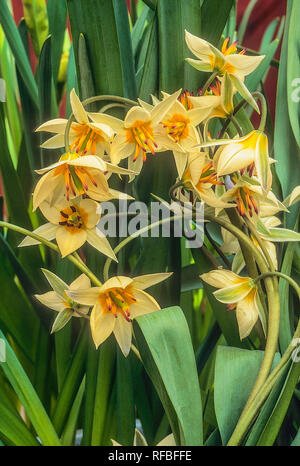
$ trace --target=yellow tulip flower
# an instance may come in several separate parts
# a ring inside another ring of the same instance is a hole
[[[92,246],[105,255],[115,260],[117,260],[115,255],[106,237],[100,230],[96,228],[101,216],[98,203],[89,199],[77,198],[71,201],[63,201],[59,203],[51,205],[49,202],[45,201],[40,205],[40,209],[45,217],[49,222],[37,228],[34,233],[44,238],[49,241],[56,239],[57,244],[63,257],[67,256],[82,246],[86,241]],[[19,245],[20,247],[38,244],[40,242],[28,236]]]
[[[243,339],[248,336],[256,323],[260,313],[259,300],[257,292],[257,288],[253,281],[250,277],[241,277],[231,271],[219,269],[221,270],[214,270],[208,273],[200,275],[200,278],[207,283],[212,286],[220,289],[213,293],[216,299],[221,302],[227,304],[228,311],[236,308],[236,315],[239,331],[240,338]]]
[[[154,298],[143,290],[160,282],[170,277],[171,273],[159,273],[155,274],[143,275],[139,277],[133,278],[118,276],[109,279],[100,287],[94,287],[86,290],[68,291],[68,296],[75,301],[85,305],[93,306],[90,319],[91,332],[96,348],[113,333],[124,355],[127,356],[130,350],[132,338],[132,327],[131,322],[133,318],[148,313],[160,310],[160,307]]]
[[[79,317],[86,316],[89,310],[89,306],[83,306],[73,301],[67,296],[66,291],[71,290],[77,290],[90,288],[91,284],[89,279],[84,273],[77,277],[69,286],[61,279],[49,270],[41,269],[53,289],[53,290],[40,295],[38,294],[34,295],[37,300],[47,307],[59,313],[58,314],[53,324],[51,333],[54,333],[64,327],[72,317]]]

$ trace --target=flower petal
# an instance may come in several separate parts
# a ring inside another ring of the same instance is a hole
[[[113,332],[122,352],[123,353],[125,357],[127,357],[130,351],[132,338],[132,327],[131,323],[126,321],[120,314],[117,318],[113,317],[115,321],[114,329]]]
[[[208,63],[211,63],[211,59],[213,58],[213,54],[209,43],[206,41],[190,33],[186,30],[185,31],[185,37],[186,43],[191,52],[200,59]]]
[[[253,290],[252,292],[237,304],[236,312],[236,316],[238,325],[240,338],[243,339],[249,335],[252,329],[256,323],[258,318],[259,314],[255,298],[256,290]]]
[[[34,233],[49,241],[53,240],[55,238],[58,227],[57,225],[54,225],[50,223],[45,223],[47,224],[42,225],[32,232]],[[35,245],[40,244],[40,241],[37,240],[29,236],[26,236],[22,242],[17,246],[20,247]]]
[[[228,270],[225,270],[222,269],[218,270],[213,270],[210,272],[200,275],[200,278],[207,283],[212,286],[216,288],[222,288],[241,283],[246,281],[244,277],[241,277],[234,273]]]
[[[95,287],[83,289],[79,288],[75,289],[70,287],[68,291],[66,293],[71,299],[78,303],[83,305],[90,306],[95,305],[98,300],[99,302],[100,287]]]
[[[132,318],[135,318],[141,315],[142,315],[160,310],[160,306],[159,305],[153,297],[144,291],[135,288],[134,292],[134,296],[136,299],[136,303],[130,305],[130,311]]]
[[[50,149],[54,149],[64,147],[64,134],[58,134],[48,139],[40,145],[41,148]]]
[[[34,295],[37,300],[47,307],[53,310],[60,312],[64,310],[66,306],[61,297],[54,291],[50,291],[43,294],[38,294]]]
[[[132,279],[134,287],[143,290],[150,287],[155,285],[169,278],[173,273],[173,272],[169,273],[161,273],[147,274],[136,277]]]
[[[65,291],[69,288],[67,284],[59,277],[52,272],[46,269],[42,268],[41,269],[42,271],[47,280],[52,288],[61,298],[65,299],[66,297]]]
[[[117,258],[112,248],[111,247],[109,242],[103,233],[97,228],[94,228],[87,231],[87,242],[103,254],[117,262],[118,262]]]
[[[57,118],[48,121],[39,126],[35,131],[37,132],[39,131],[43,131],[53,133],[64,134],[68,119]]]
[[[148,111],[141,107],[137,106],[133,106],[127,113],[124,122],[124,127],[126,128],[130,128],[137,121],[146,121],[144,122],[150,121],[151,117],[150,113]]]
[[[254,286],[250,284],[250,280],[248,278],[247,282],[245,282],[238,284],[225,288],[218,290],[213,293],[216,299],[221,302],[224,303],[236,303],[243,299],[250,293]]]
[[[83,123],[87,124],[88,122],[88,118],[87,113],[84,108],[81,102],[76,93],[74,87],[70,93],[70,101],[73,113],[78,123],[82,124]]]
[[[102,113],[93,113],[89,112],[88,114],[92,121],[93,121],[97,123],[104,124],[109,126],[117,133],[118,133],[122,130],[124,126],[124,122],[121,120],[113,116]]]
[[[63,183],[63,179],[60,175],[54,176],[54,171],[50,171],[41,177],[36,186],[33,193],[33,211],[35,211],[40,204],[46,199],[48,198],[51,193],[55,190],[60,183]]]
[[[75,251],[79,248],[86,242],[87,237],[87,233],[84,229],[75,233],[69,233],[64,226],[58,226],[56,233],[56,240],[61,253],[62,257],[65,257]]]
[[[121,276],[115,276],[106,281],[100,288],[100,293],[102,293],[111,288],[122,288],[124,289],[129,285],[133,283],[133,279],[129,277]]]
[[[74,291],[82,289],[89,289],[87,288],[91,287],[91,282],[89,278],[83,273],[72,282],[69,286],[69,290]]]
[[[184,172],[187,164],[187,160],[188,156],[187,153],[175,151],[173,151],[173,153],[175,161],[178,174],[179,178],[181,179]]]
[[[110,336],[114,329],[116,321],[117,320],[112,313],[104,313],[101,308],[98,302],[94,307],[91,313],[90,320],[90,324],[92,337],[96,348]]]

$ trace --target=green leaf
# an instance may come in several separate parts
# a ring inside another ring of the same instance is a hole
[[[295,128],[295,120],[298,110],[298,104],[292,101],[293,96],[298,93],[296,89],[291,86],[295,78],[300,77],[299,61],[297,57],[299,47],[297,44],[297,28],[294,23],[298,21],[300,3],[288,0],[286,22],[280,61],[277,93],[275,126],[274,153],[277,163],[275,168],[281,183],[284,197],[287,197],[291,189],[300,184],[299,173],[294,167],[300,165],[299,134],[299,128]],[[294,225],[295,219],[294,215],[290,215],[289,221]],[[288,106],[285,104],[288,100]]]
[[[237,36],[237,38],[240,44],[242,44],[243,43],[244,35],[246,31],[249,20],[252,12],[257,2],[257,0],[251,0],[248,5],[245,11],[240,24]]]
[[[156,94],[158,87],[158,71],[159,67],[158,56],[158,31],[157,16],[153,12],[152,18],[147,28],[140,55],[137,67],[137,80],[139,84],[139,97],[148,102],[150,101],[150,94]]]
[[[8,399],[3,399],[0,393],[0,436],[1,434],[16,446],[38,446],[39,444],[36,439],[26,426],[21,418],[15,410],[8,406]]]
[[[90,328],[83,326],[79,335],[75,349],[67,371],[63,386],[58,396],[53,415],[53,423],[58,433],[61,434],[63,430],[66,420],[70,412],[84,375],[85,364],[87,349],[87,332]]]
[[[72,446],[73,444],[74,438],[76,434],[76,429],[80,410],[85,390],[85,376],[82,381],[71,409],[70,414],[65,426],[64,431],[62,435],[62,442],[63,446]]]
[[[30,34],[34,50],[37,57],[38,57],[41,51],[44,42],[48,34],[48,18],[46,5],[45,0],[22,0],[25,20]]]
[[[291,401],[294,391],[299,380],[300,374],[300,366],[299,362],[292,362],[291,366],[281,393],[274,408],[257,443],[257,446],[272,446],[275,441],[283,422]]]
[[[57,0],[47,0],[47,8],[49,23],[49,33],[52,38],[51,57],[53,78],[56,83],[57,80],[60,64],[63,48],[67,16],[67,7],[65,1]]]
[[[251,351],[232,347],[218,346],[215,367],[215,377],[214,381],[215,389],[214,393],[215,411],[223,444],[226,445],[237,423],[239,418],[253,387],[263,359],[264,353],[261,351]],[[275,360],[278,362],[278,356]]]
[[[200,86],[200,79],[199,74],[196,70],[192,69],[185,59],[192,56],[185,42],[185,29],[196,36],[200,36],[201,30],[201,12],[199,0],[191,0],[187,3],[180,0],[158,0],[157,12],[158,16],[159,44],[159,89],[169,93],[172,93],[180,88],[187,89],[191,92],[197,91]]]
[[[133,56],[136,57],[137,50],[139,46],[143,32],[144,29],[146,24],[147,19],[150,17],[150,12],[149,7],[145,6],[139,16],[131,32],[131,36],[133,52]]]
[[[95,87],[95,91],[97,95],[103,94],[124,95],[124,87],[120,51],[120,47],[118,39],[117,27],[113,5],[113,0],[81,0],[67,0],[68,9],[76,62],[78,76],[79,76],[78,65],[78,43],[80,34],[84,35],[86,41]]]
[[[118,347],[117,354],[116,379],[117,387],[117,412],[118,420],[117,439],[120,444],[131,446],[133,443],[135,420],[135,408],[133,396],[133,383],[130,363],[130,359],[124,357],[119,348]]]
[[[233,0],[222,0],[222,2],[219,0],[204,0],[201,9],[201,38],[206,40],[215,46],[217,46],[232,8],[233,8],[235,1]]]
[[[127,7],[126,0],[113,0],[113,4],[117,29],[118,38],[120,49],[122,70],[124,87],[124,96],[131,99],[136,100],[137,98],[137,86],[135,72],[132,43],[130,31],[128,11]]]
[[[2,1],[0,5],[0,22],[2,26],[15,58],[17,66],[23,78],[25,84],[32,99],[34,103],[38,106],[38,95],[37,86],[33,76],[30,64],[20,36],[13,18],[5,1]]]
[[[267,234],[265,233],[260,235],[265,239],[274,242],[283,242],[287,241],[289,242],[300,241],[300,233],[299,233],[295,231],[283,228],[277,228],[273,227],[275,228],[269,228],[269,233]]]
[[[59,446],[60,442],[52,424],[42,404],[30,382],[25,372],[1,330],[0,331],[0,337],[4,340],[6,347],[6,362],[0,362],[0,366],[8,379],[21,402],[33,426],[43,445],[48,446]]]
[[[144,315],[134,320],[133,325],[138,347],[146,370],[152,381],[158,393],[167,415],[177,444],[183,446],[202,445],[203,440],[202,425],[202,414],[201,399],[196,367],[191,340],[187,324],[180,307],[171,307],[157,312]]]

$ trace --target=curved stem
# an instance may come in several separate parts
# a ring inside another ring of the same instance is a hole
[[[82,103],[83,106],[87,106],[88,104],[93,103],[99,101],[106,101],[117,102],[123,105],[133,106],[137,105],[137,102],[123,97],[112,95],[102,95],[100,96],[96,96],[85,99]],[[67,125],[66,125],[64,138],[65,142],[65,152],[68,152],[70,150],[69,141],[69,133],[71,126],[71,125],[75,119],[74,115],[75,114],[71,113],[68,119]]]
[[[174,221],[178,219],[182,219],[182,218],[181,214],[180,216],[175,216],[157,221],[141,229],[134,233],[130,236],[126,238],[117,245],[114,249],[114,253],[116,254],[125,246],[134,239],[136,238],[145,232],[146,232],[157,226],[159,226],[165,223],[170,221]],[[103,269],[103,273],[104,281],[107,281],[109,277],[109,269],[112,261],[109,257],[106,261]]]
[[[236,119],[232,114],[230,117],[230,119],[231,121],[235,127],[240,138],[241,137],[243,136],[243,132],[242,129]]]
[[[60,250],[56,245],[37,234],[28,230],[13,224],[7,223],[9,222],[0,221],[0,227],[7,228],[27,236],[29,236],[50,248],[60,254]],[[65,257],[70,261],[80,270],[88,276],[93,283],[97,286],[101,286],[102,284],[89,268],[85,265],[81,259],[71,254]]]
[[[260,275],[255,279],[254,280],[255,283],[262,279],[265,279],[266,277],[275,276],[282,278],[289,282],[289,283],[295,290],[298,296],[298,297],[300,301],[300,288],[298,284],[290,277],[280,272],[276,271],[269,271],[271,272],[267,272]]]
[[[209,87],[218,75],[218,71],[214,71],[205,83],[201,90],[201,94],[199,95],[205,95],[205,93]]]

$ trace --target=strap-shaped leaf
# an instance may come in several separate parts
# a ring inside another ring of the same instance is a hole
[[[184,446],[201,445],[203,441],[202,426],[202,412],[200,392],[194,355],[190,336],[187,324],[182,311],[179,307],[171,307],[166,309],[138,317],[133,323],[137,343],[145,368],[155,387],[166,412],[177,444]]]
[[[6,348],[6,362],[0,362],[0,366],[11,384],[25,410],[43,445],[48,446],[59,446],[60,442],[56,432],[40,400],[29,379],[1,330],[0,331],[0,337],[4,340]]]
[[[33,76],[30,64],[20,36],[13,18],[10,12],[6,1],[2,1],[0,4],[0,22],[2,26],[15,58],[17,66],[24,80],[26,86],[31,97],[36,105],[38,106],[38,95],[37,86]]]

